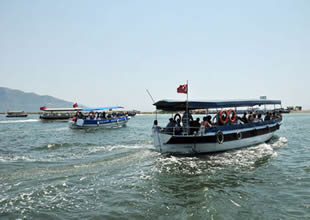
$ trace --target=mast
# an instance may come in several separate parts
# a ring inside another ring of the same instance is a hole
[[[187,85],[186,83],[187,87],[187,90],[186,95],[187,93],[186,101],[186,105],[187,119],[187,135],[189,132],[189,116],[188,101],[188,89],[189,91],[188,86],[188,79],[187,81]]]

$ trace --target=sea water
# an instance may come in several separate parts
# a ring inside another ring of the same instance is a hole
[[[0,115],[0,218],[9,219],[208,219],[310,219],[310,114],[288,114],[283,116],[283,124],[271,141],[247,148],[215,154],[196,156],[180,156],[162,155],[154,150],[152,144],[151,129],[155,115],[138,115],[132,118],[125,127],[105,130],[100,129],[76,130],[70,129],[68,123],[58,122],[41,122],[38,115],[31,115],[25,119],[10,118]],[[158,115],[159,124],[164,126],[172,115]]]

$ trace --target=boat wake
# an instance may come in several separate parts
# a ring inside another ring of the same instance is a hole
[[[277,157],[277,152],[274,150],[281,147],[286,146],[288,141],[285,137],[275,137],[267,143],[265,143],[246,148],[238,149],[230,151],[219,153],[200,155],[194,157],[186,156],[160,155],[156,163],[156,167],[158,172],[179,173],[190,175],[195,175],[204,173],[208,173],[213,174],[220,170],[226,169],[239,170],[250,170],[255,169],[267,163],[271,159]]]
[[[28,119],[26,120],[10,120],[0,121],[0,124],[4,124],[17,123],[24,123],[33,122],[37,122],[40,120],[38,119]]]

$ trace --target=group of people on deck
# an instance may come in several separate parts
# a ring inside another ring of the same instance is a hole
[[[123,116],[127,116],[127,114],[120,112],[116,113],[116,112],[106,114],[108,113],[104,112],[96,112],[92,111],[87,114],[89,115],[84,115],[82,112],[78,111],[77,111],[74,117],[75,122],[77,119],[92,120],[103,120],[113,118],[121,117]]]
[[[225,125],[220,121],[225,121],[227,118],[222,118],[222,120],[219,120],[219,114],[216,115],[217,120],[213,124],[211,115],[204,116],[201,122],[198,116],[195,121],[190,112],[184,112],[182,117],[178,114],[175,115],[174,118],[170,118],[168,124],[162,131],[168,134],[174,134],[176,135],[184,133],[191,135],[199,132],[202,133],[206,133],[210,128]],[[234,122],[228,121],[227,124],[232,125],[252,123],[256,123],[266,121],[278,119],[282,117],[281,113],[271,112],[267,112],[263,120],[261,113],[249,112],[250,113],[244,112],[242,118],[236,115],[236,119]],[[154,122],[153,129],[162,129],[158,125],[157,119]],[[230,117],[228,115],[224,116],[221,117]]]
[[[254,112],[250,112],[248,116],[246,112],[245,111],[242,118],[238,117],[236,118],[239,120],[244,124],[249,123],[254,123],[266,121],[278,119],[283,117],[282,116],[281,113],[271,112],[267,112],[263,120],[261,113],[257,114]]]

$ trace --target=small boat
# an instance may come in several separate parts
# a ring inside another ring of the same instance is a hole
[[[118,106],[115,106],[111,107],[89,108],[84,108],[79,111],[78,110],[70,123],[70,127],[74,129],[89,128],[115,128],[124,126],[130,119],[131,118],[127,114],[123,114],[114,112],[111,112],[114,109],[124,108],[119,106]],[[110,111],[110,112],[106,112],[107,110]]]
[[[26,117],[29,115],[23,111],[8,111],[6,117]]]
[[[157,120],[153,123],[153,142],[156,150],[163,153],[182,154],[196,154],[203,153],[218,152],[247,147],[266,142],[272,138],[274,133],[280,128],[282,121],[282,117],[280,113],[276,111],[265,109],[270,105],[281,105],[281,100],[252,100],[220,101],[188,101],[160,100],[154,104],[157,110],[161,110],[171,112],[185,112],[182,118],[179,113],[174,116],[174,119],[170,119],[173,126],[169,123],[166,128],[162,128],[157,125]],[[200,124],[193,126],[192,119],[190,119],[190,111],[199,109],[211,109],[213,114],[206,117],[213,118],[206,123]],[[239,117],[237,108],[248,108],[252,108],[249,111],[243,110],[242,113],[251,113],[250,120]],[[256,112],[262,105],[264,109],[259,111],[259,115],[267,115],[263,121],[261,117],[255,117]],[[182,121],[184,125],[176,124],[175,120]],[[254,108],[255,112],[252,112]]]
[[[76,104],[75,104],[73,108],[47,108],[44,106],[39,108],[43,111],[45,112],[39,117],[42,121],[67,121],[74,116],[74,112],[78,110],[81,110],[81,108],[78,108]]]

